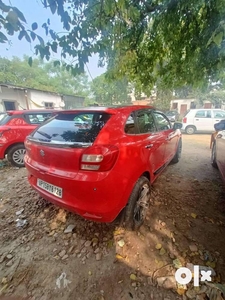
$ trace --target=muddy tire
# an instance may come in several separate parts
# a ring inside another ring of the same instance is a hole
[[[181,157],[182,147],[182,140],[180,139],[178,144],[176,152],[171,162],[173,164],[178,163]]]
[[[149,207],[150,197],[150,183],[148,179],[146,177],[142,176],[137,181],[131,194],[127,205],[124,212],[124,227],[130,230],[136,230],[140,228],[144,221]]]
[[[214,142],[212,147],[211,156],[211,163],[214,168],[218,168],[216,158],[216,143]]]
[[[24,161],[25,149],[24,144],[18,144],[10,148],[10,149],[7,154],[7,158],[9,162],[10,162],[12,166],[17,167],[24,167]]]

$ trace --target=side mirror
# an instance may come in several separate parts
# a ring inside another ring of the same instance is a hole
[[[173,129],[176,130],[177,129],[181,129],[183,125],[183,124],[179,122],[175,122],[173,125]]]
[[[216,131],[218,131],[225,130],[225,120],[222,120],[218,123],[214,124],[214,127]]]

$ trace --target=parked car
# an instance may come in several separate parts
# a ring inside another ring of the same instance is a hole
[[[190,109],[183,118],[182,122],[183,124],[182,130],[183,130],[188,134],[193,134],[199,131],[200,132],[210,132],[214,131],[214,124],[218,123],[221,119],[225,119],[225,110],[217,109]]]
[[[218,168],[222,176],[222,178],[225,184],[225,120],[221,120],[220,122],[214,125],[216,132],[215,136],[213,137],[213,141],[211,155],[211,160],[212,166]]]
[[[173,122],[178,121],[179,117],[179,113],[178,112],[174,110],[175,111],[168,111],[165,113],[167,117],[170,121],[171,122]]]
[[[7,154],[7,158],[12,165],[18,167],[24,167],[24,156],[25,152],[24,141],[27,135],[32,131],[40,124],[46,120],[54,115],[55,111],[51,110],[22,110],[16,111],[9,111],[1,114],[0,117],[0,159],[4,159]]]
[[[182,123],[176,123],[172,126],[164,114],[148,106],[131,106],[127,107],[108,108],[96,107],[78,110],[61,111],[52,119],[39,127],[27,137],[25,144],[26,148],[25,163],[28,173],[28,180],[32,187],[45,199],[74,212],[85,218],[102,222],[112,222],[122,210],[126,226],[133,229],[138,228],[143,222],[149,204],[150,194],[150,186],[163,170],[171,161],[175,163],[179,161],[182,145],[180,128],[182,127]],[[84,115],[91,123],[85,128],[80,128],[75,121],[79,118],[83,119]]]

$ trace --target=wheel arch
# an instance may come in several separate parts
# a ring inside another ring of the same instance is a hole
[[[24,142],[18,142],[14,143],[8,146],[5,151],[4,155],[7,155],[8,153],[11,149],[12,148],[15,146],[19,145],[23,145],[24,147]]]

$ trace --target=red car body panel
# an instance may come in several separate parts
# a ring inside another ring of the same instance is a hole
[[[12,146],[20,143],[24,143],[26,136],[27,136],[40,124],[30,124],[24,119],[24,115],[28,114],[45,113],[52,113],[57,111],[49,110],[18,110],[20,111],[14,110],[16,111],[10,111],[6,112],[10,117],[8,121],[2,125],[0,125],[0,159],[4,159],[6,154],[7,154],[8,149]]]
[[[110,222],[114,220],[119,213],[126,205],[130,195],[139,177],[145,174],[149,179],[151,183],[156,179],[160,172],[171,160],[175,155],[181,135],[180,130],[169,129],[161,132],[129,135],[125,133],[124,128],[127,119],[131,112],[145,109],[153,109],[148,106],[132,106],[128,107],[107,109],[108,108],[96,108],[92,111],[102,111],[111,114],[111,117],[102,129],[95,140],[92,145],[87,148],[65,148],[37,142],[28,137],[26,144],[25,164],[28,171],[28,179],[32,187],[44,198],[51,202],[68,209],[88,219],[104,222]],[[111,169],[104,171],[90,171],[81,169],[81,156],[88,151],[92,151],[96,146],[103,147],[114,147],[116,157]],[[63,194],[62,198],[53,195],[37,186],[37,178],[55,186],[63,189]],[[62,114],[70,114],[79,111],[67,111]],[[45,154],[40,156],[41,151]]]

